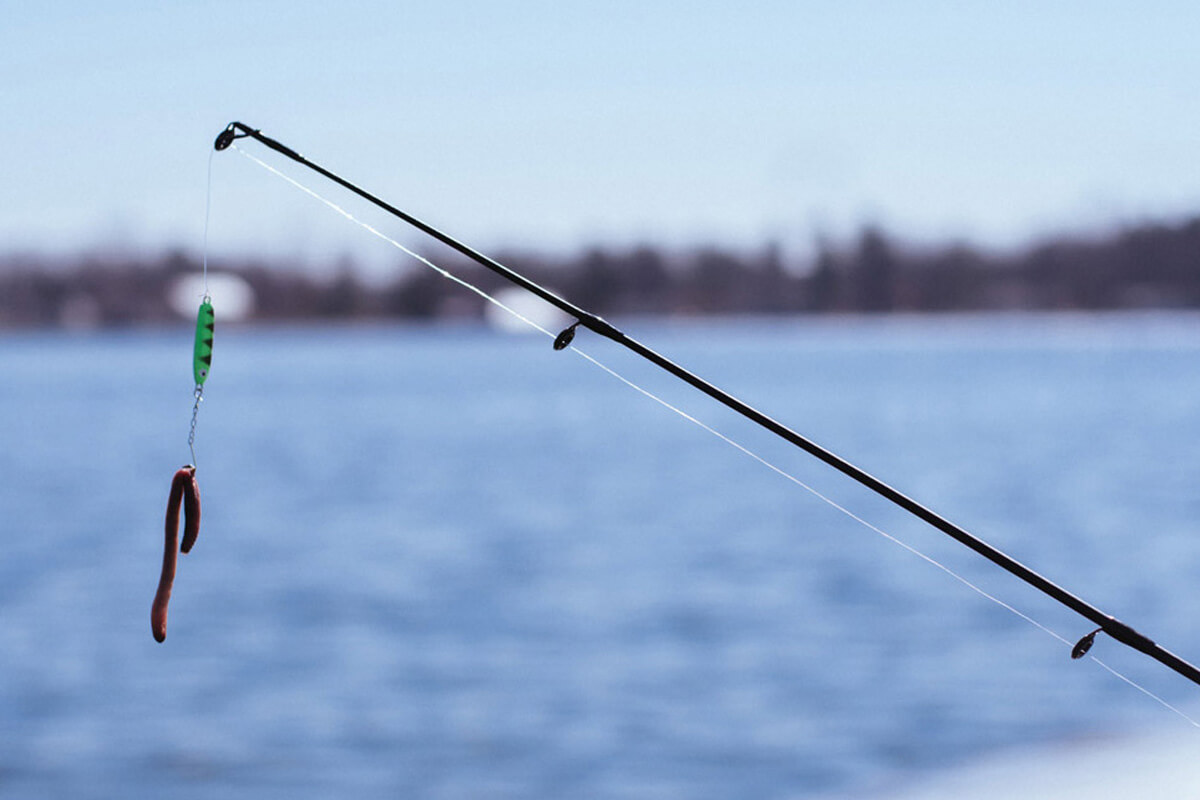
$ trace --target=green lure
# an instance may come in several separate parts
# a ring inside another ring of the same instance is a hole
[[[214,332],[214,309],[206,297],[199,307],[196,325],[193,362],[193,372],[197,388],[202,386],[207,378],[211,367]]]

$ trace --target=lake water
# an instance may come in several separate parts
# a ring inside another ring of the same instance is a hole
[[[88,335],[4,333],[0,343],[0,797],[810,798],[893,784],[1002,751],[1188,724],[1090,661],[1071,662],[1067,646],[569,352],[553,353],[546,338],[501,335],[483,328],[221,328],[196,434],[204,521],[196,549],[180,561],[165,644],[152,641],[148,615],[161,561],[163,511],[172,471],[189,459],[190,329]],[[1184,657],[1200,660],[1200,446],[1200,316],[1125,315],[675,323],[623,320],[626,332],[928,505]],[[1091,626],[963,548],[670,378],[584,331],[575,344],[1073,642]],[[1092,652],[1157,694],[1195,714],[1200,688],[1103,637]]]

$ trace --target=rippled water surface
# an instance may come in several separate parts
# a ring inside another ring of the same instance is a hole
[[[181,560],[165,644],[151,640],[148,614],[161,560],[163,510],[172,471],[187,460],[191,332],[182,329],[84,336],[4,333],[0,344],[0,797],[816,797],[944,768],[1004,748],[1187,724],[1090,661],[1071,662],[1065,645],[711,435],[549,341],[468,328],[311,328],[220,330],[197,437],[204,520],[197,548]],[[1183,656],[1200,659],[1194,609],[1200,585],[1200,318],[1162,315],[793,322],[621,323],[627,332],[949,517]],[[1088,624],[802,453],[760,432],[681,384],[582,332],[575,344],[1073,642]],[[1101,638],[1093,652],[1167,700],[1195,710],[1197,689],[1157,664]]]

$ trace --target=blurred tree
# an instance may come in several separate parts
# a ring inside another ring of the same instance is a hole
[[[879,228],[868,227],[861,234],[851,273],[855,309],[874,313],[891,311],[895,308],[897,273],[897,262],[887,238]]]
[[[829,312],[837,310],[841,307],[840,301],[841,287],[840,267],[837,257],[826,240],[822,238],[818,244],[818,251],[812,273],[808,283],[808,310],[819,312]]]

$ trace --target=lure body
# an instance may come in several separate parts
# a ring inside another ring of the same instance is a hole
[[[200,305],[197,316],[193,360],[193,370],[196,386],[202,386],[207,379],[211,366],[215,323],[213,307],[207,298]]]

